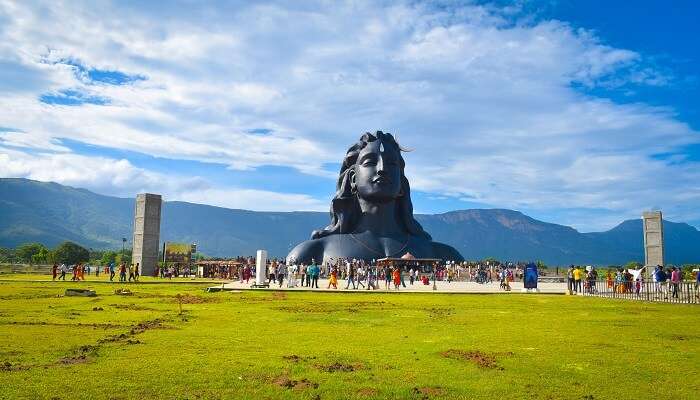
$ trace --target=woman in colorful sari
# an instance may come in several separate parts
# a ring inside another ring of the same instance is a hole
[[[332,285],[334,288],[335,289],[337,289],[338,276],[337,278],[338,273],[337,268],[333,268],[330,274],[328,287],[329,289]]]
[[[606,280],[607,286],[609,289],[613,288],[613,279],[612,274],[608,269],[606,276]]]
[[[395,267],[392,272],[392,274],[394,286],[395,289],[398,290],[401,283],[401,278],[400,269],[397,267]]]

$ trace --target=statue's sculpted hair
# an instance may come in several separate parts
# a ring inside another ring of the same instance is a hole
[[[349,148],[343,161],[337,183],[336,193],[331,203],[330,212],[331,222],[326,228],[312,232],[311,238],[315,239],[335,234],[346,233],[351,233],[359,221],[361,211],[357,194],[352,190],[350,177],[354,171],[359,153],[369,143],[380,140],[386,147],[395,148],[399,155],[401,174],[401,194],[396,200],[396,219],[401,227],[410,234],[432,240],[430,236],[413,216],[413,208],[410,196],[410,185],[404,173],[405,162],[401,155],[401,148],[390,133],[385,133],[378,130],[375,134],[365,133],[358,142]]]

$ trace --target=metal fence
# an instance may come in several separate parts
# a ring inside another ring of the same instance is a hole
[[[18,264],[0,263],[0,274],[13,274],[17,273],[36,274],[51,274],[52,265],[42,265]]]
[[[694,304],[700,304],[700,289],[697,283],[689,281],[685,281],[677,283],[667,282],[660,283],[656,282],[646,282],[626,281],[622,282],[594,281],[582,281],[580,288],[576,288],[581,295],[588,296],[594,296],[621,299],[638,300],[658,302]]]

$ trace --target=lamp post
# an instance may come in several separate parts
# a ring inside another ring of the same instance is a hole
[[[433,291],[437,291],[436,279],[437,275],[436,273],[437,263],[434,263],[432,270],[433,286]]]
[[[121,262],[124,262],[125,242],[126,244],[127,239],[123,237],[122,240],[122,249],[121,258]]]

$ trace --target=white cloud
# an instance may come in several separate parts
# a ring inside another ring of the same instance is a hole
[[[699,134],[677,119],[672,110],[639,104],[623,105],[577,92],[571,86],[665,85],[672,77],[645,64],[643,53],[610,47],[592,33],[557,21],[512,22],[513,9],[468,5],[439,10],[417,3],[380,6],[373,2],[325,3],[278,2],[192,7],[174,3],[133,6],[121,3],[47,2],[40,5],[0,1],[0,18],[8,21],[0,30],[0,62],[13,77],[26,77],[26,84],[0,83],[0,126],[22,130],[23,134],[0,133],[0,144],[14,146],[13,168],[39,174],[30,157],[18,156],[21,147],[66,153],[56,138],[66,138],[96,145],[132,150],[161,157],[212,162],[243,170],[272,165],[292,167],[304,173],[332,176],[322,165],[340,162],[345,150],[366,130],[381,129],[397,133],[403,144],[417,150],[406,156],[413,187],[440,196],[466,197],[497,207],[539,209],[607,209],[623,218],[637,216],[642,209],[659,205],[679,220],[692,216],[700,193],[697,162],[681,162],[683,145],[699,142]],[[127,85],[93,85],[75,77],[73,67],[55,62],[71,58],[91,67],[142,75],[148,79]],[[54,106],[38,102],[40,94],[70,88],[111,99],[109,105]],[[129,164],[117,173],[116,166],[100,171],[106,191],[118,175],[151,186],[150,174]],[[319,207],[311,197],[283,195],[284,199],[271,200],[270,207]],[[83,173],[62,167],[39,176],[67,182]],[[227,188],[196,197],[200,201],[226,205]],[[589,216],[572,213],[570,222],[579,227],[602,227]],[[261,197],[256,192],[237,187],[241,199]],[[52,154],[51,162],[66,162],[73,154]],[[671,161],[654,157],[661,153],[680,154]],[[273,130],[264,136],[249,132],[258,127]]]
[[[191,177],[159,173],[136,167],[125,159],[115,159],[62,153],[58,154],[41,153],[30,155],[0,146],[0,176],[32,179],[42,181],[51,181],[70,186],[89,189],[102,193],[125,197],[133,197],[135,193],[148,192],[161,193],[167,201],[184,201],[233,208],[261,211],[318,211],[327,209],[327,204],[307,195],[230,187],[224,189],[215,187],[212,183],[201,177]]]

